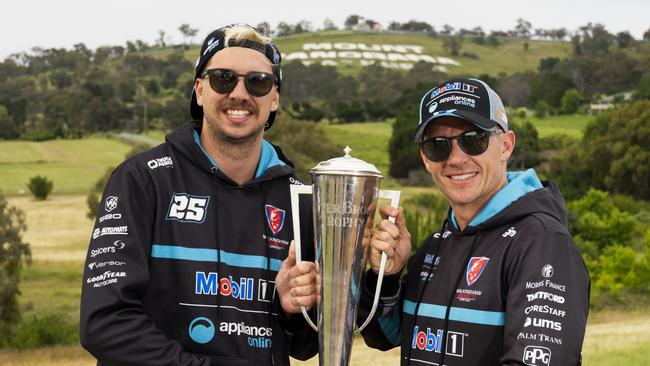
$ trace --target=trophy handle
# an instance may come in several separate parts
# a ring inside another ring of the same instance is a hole
[[[292,213],[292,219],[294,235],[294,246],[296,257],[296,262],[297,264],[301,262],[301,239],[299,211],[299,194],[313,194],[313,185],[298,185],[290,184],[290,193]],[[307,322],[314,330],[318,332],[318,328],[312,321],[309,316],[305,307],[301,306],[302,313]]]
[[[385,270],[385,266],[387,261],[387,255],[383,252],[382,252],[378,276],[373,303],[370,313],[365,322],[357,329],[353,332],[357,333],[361,332],[370,322],[374,316],[377,308],[380,296],[380,292],[383,280]],[[390,205],[395,208],[398,208],[400,199],[401,191],[389,190],[379,190],[379,198],[390,199]],[[395,222],[395,217],[389,217],[388,220],[393,223]]]

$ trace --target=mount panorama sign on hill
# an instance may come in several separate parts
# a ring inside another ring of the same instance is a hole
[[[434,56],[423,53],[423,47],[418,45],[392,44],[373,44],[342,42],[333,43],[329,42],[304,43],[301,51],[290,52],[283,59],[288,60],[299,60],[306,66],[315,62],[319,62],[325,66],[352,65],[358,62],[362,67],[377,63],[384,67],[390,68],[411,69],[414,63],[424,62],[433,64],[436,70],[447,72],[446,66],[460,66],[459,62],[447,57]]]

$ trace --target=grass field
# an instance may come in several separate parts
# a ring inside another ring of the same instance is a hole
[[[561,115],[544,118],[532,117],[524,119],[531,122],[537,129],[540,138],[563,134],[575,139],[580,139],[582,136],[585,128],[590,121],[596,117],[587,115]]]
[[[88,138],[80,140],[56,140],[41,142],[13,141],[0,141],[0,189],[5,195],[30,194],[27,185],[30,178],[36,175],[43,175],[53,181],[53,194],[64,194],[88,192],[99,177],[104,173],[108,166],[115,166],[121,162],[126,154],[131,149],[129,145],[113,140],[105,138]]]

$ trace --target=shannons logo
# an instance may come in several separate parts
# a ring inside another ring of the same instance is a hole
[[[147,164],[150,169],[153,170],[159,167],[169,167],[173,168],[173,162],[171,158],[172,157],[161,157],[163,158],[158,158],[150,160]]]
[[[550,365],[551,354],[551,350],[549,348],[537,346],[526,346],[524,350],[523,361],[526,365],[533,366],[546,366]]]

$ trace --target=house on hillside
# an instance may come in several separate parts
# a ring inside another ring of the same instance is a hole
[[[614,108],[617,103],[630,101],[632,97],[632,92],[627,91],[611,95],[605,95],[595,96],[590,104],[589,109],[589,114],[597,114],[610,108]]]

